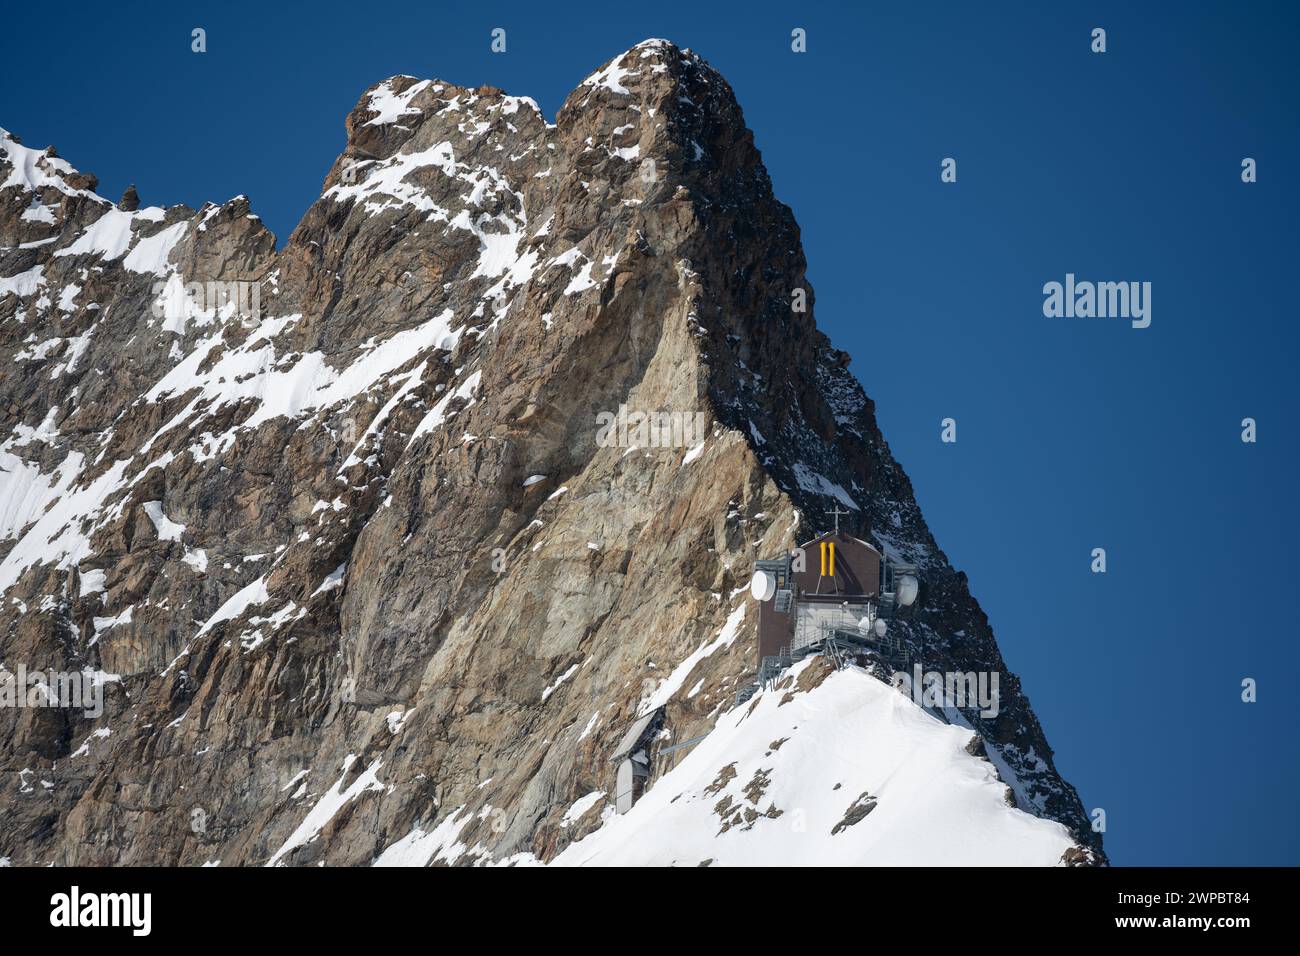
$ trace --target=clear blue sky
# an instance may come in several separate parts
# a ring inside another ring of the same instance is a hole
[[[366,86],[398,72],[532,95],[552,117],[567,93],[605,59],[646,37],[662,36],[699,51],[732,82],[776,186],[801,223],[821,327],[848,352],[940,543],[969,579],[1084,805],[1107,810],[1106,844],[1115,864],[1294,864],[1300,851],[1295,685],[1300,669],[1295,619],[1296,441],[1297,95],[1297,6],[1277,3],[897,4],[638,3],[542,4],[321,3],[292,6],[240,3],[13,6],[0,37],[0,125],[96,174],[110,199],[134,181],[145,203],[220,201],[243,192],[282,241],[312,200],[344,140],[343,120]],[[1044,318],[1041,287],[1070,271],[1085,279],[1152,282],[1152,327],[1140,331],[1119,320]],[[958,183],[940,184],[940,159],[958,159]],[[1259,703],[1240,703],[1242,677],[1259,681]],[[958,419],[958,443],[940,443],[940,419]],[[1240,420],[1258,419],[1259,443],[1241,443]],[[207,29],[208,53],[190,53],[190,29]],[[790,52],[791,28],[808,30],[808,53]],[[1090,573],[1092,548],[1107,549],[1109,572]],[[1090,30],[1108,30],[1108,52],[1090,53]],[[1241,183],[1240,161],[1258,160],[1259,182]],[[492,28],[507,29],[507,53],[489,51]]]

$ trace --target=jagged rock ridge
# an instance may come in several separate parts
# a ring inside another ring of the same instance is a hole
[[[797,224],[773,190],[730,87],[701,58],[664,41],[647,41],[611,61],[570,94],[552,126],[529,99],[399,75],[367,90],[347,120],[348,144],[282,251],[242,197],[215,206],[140,207],[133,188],[117,207],[95,194],[96,179],[4,132],[0,151],[0,477],[5,489],[0,568],[0,662],[95,672],[108,698],[96,719],[66,708],[1,709],[0,854],[22,864],[332,864],[547,861],[603,825],[599,795],[613,785],[608,756],[637,714],[664,704],[664,739],[688,740],[710,729],[753,675],[753,622],[742,594],[753,560],[810,537],[831,505],[848,508],[847,526],[922,568],[924,598],[900,627],[914,655],[936,669],[1002,671],[1002,715],[980,731],[1014,804],[1069,830],[1067,862],[1105,862],[1075,791],[1058,776],[1038,722],[1002,660],[985,617],[932,538],[844,355],[815,328]],[[620,408],[707,412],[708,438],[689,449],[599,447],[595,417]],[[791,311],[792,289],[808,288],[809,312]],[[844,793],[845,815],[863,814],[859,793]]]

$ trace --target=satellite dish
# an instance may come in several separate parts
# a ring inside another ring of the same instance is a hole
[[[750,588],[751,596],[757,601],[761,602],[769,600],[774,596],[776,588],[775,578],[769,571],[757,570],[751,580]]]
[[[908,574],[901,577],[898,581],[896,587],[896,598],[898,606],[903,607],[910,606],[917,598],[919,591],[919,582],[915,576]]]
[[[878,618],[875,622],[874,626],[874,630],[877,636],[881,638],[885,636],[887,629],[886,621],[882,618]]]

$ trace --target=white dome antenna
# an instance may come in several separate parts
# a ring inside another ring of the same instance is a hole
[[[919,581],[913,574],[903,574],[896,583],[896,599],[898,607],[907,607],[914,603],[919,593]]]
[[[774,596],[776,589],[776,577],[768,571],[756,570],[751,580],[750,589],[751,596],[757,601],[762,602],[770,600]]]

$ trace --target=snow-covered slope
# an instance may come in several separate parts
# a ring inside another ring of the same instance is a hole
[[[780,684],[721,717],[714,731],[653,786],[625,817],[614,814],[608,803],[600,803],[605,825],[563,851],[553,865],[1009,865],[1054,865],[1074,843],[1064,825],[1020,811],[1006,801],[1007,788],[989,761],[968,752],[973,731],[945,723],[903,693],[854,668],[831,672],[823,659],[809,659],[797,664]]]

